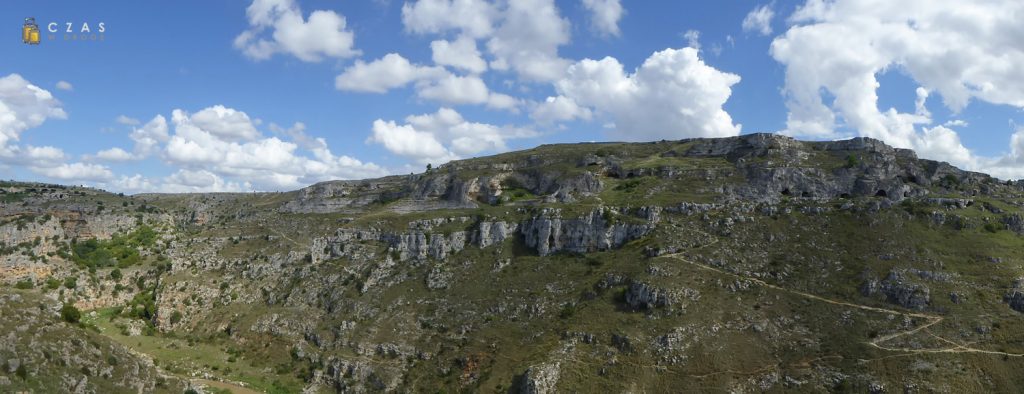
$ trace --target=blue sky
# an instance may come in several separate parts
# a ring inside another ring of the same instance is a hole
[[[13,36],[0,44],[0,178],[92,185],[127,193],[155,191],[288,190],[326,179],[369,177],[422,170],[424,164],[561,142],[730,136],[738,133],[778,132],[804,139],[834,139],[865,135],[919,151],[919,155],[1008,178],[1024,177],[1023,134],[1024,82],[1018,77],[1024,63],[1024,30],[1018,27],[1024,8],[1014,0],[967,7],[952,1],[911,1],[891,10],[887,1],[639,2],[604,0],[490,2],[481,0],[358,1],[257,0],[249,1],[107,2],[44,1],[0,3],[1,22],[14,29],[33,16],[43,32],[41,45],[26,45]],[[70,22],[77,33],[86,22],[94,33],[104,23],[103,40],[65,40],[64,27]],[[51,21],[61,30],[50,38]]]

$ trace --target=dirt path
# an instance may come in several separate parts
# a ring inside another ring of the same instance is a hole
[[[1024,354],[1011,353],[974,348],[936,335],[927,329],[943,321],[944,317],[936,315],[895,310],[851,303],[827,298],[797,290],[790,289],[772,284],[756,278],[748,277],[696,262],[682,257],[682,253],[675,253],[663,256],[681,261],[703,269],[708,270],[724,275],[731,276],[750,281],[765,287],[826,303],[880,313],[895,314],[928,320],[928,322],[912,329],[883,336],[870,341],[864,341],[868,345],[883,350],[889,351],[915,353],[975,353],[999,355],[1014,357],[1024,357]],[[883,346],[882,343],[901,337],[914,334],[923,330],[933,337],[945,343],[949,343],[951,347],[945,348],[917,349]],[[714,242],[701,246],[701,248],[715,244]],[[717,242],[717,238],[713,239]]]
[[[192,382],[204,385],[205,386],[221,389],[226,389],[230,391],[234,394],[260,394],[263,392],[235,384],[234,383],[218,381],[206,379],[192,379]]]

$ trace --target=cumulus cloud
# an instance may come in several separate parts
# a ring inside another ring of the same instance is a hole
[[[51,167],[29,167],[34,172],[52,178],[64,181],[88,181],[92,182],[105,181],[114,178],[113,174],[107,167],[100,165],[77,162],[75,163],[66,163]]]
[[[217,192],[241,192],[254,190],[252,185],[247,182],[233,182],[227,181],[218,175],[206,170],[194,170],[182,169],[164,178],[159,188],[160,192],[176,193]]]
[[[571,62],[558,56],[558,48],[569,43],[571,26],[568,20],[562,17],[553,0],[522,0],[506,2],[494,5],[482,0],[421,0],[403,5],[403,22],[407,31],[418,34],[442,34],[454,31],[462,37],[485,40],[488,53],[492,58],[489,64],[490,69],[515,72],[522,80],[547,82],[558,79]]]
[[[924,101],[937,92],[947,107],[957,113],[973,100],[1024,108],[1024,80],[1020,79],[1017,65],[1024,64],[1024,49],[1015,38],[1021,37],[1020,23],[1015,16],[1024,13],[1024,3],[1009,0],[978,3],[966,3],[949,0],[864,3],[846,0],[829,1],[809,0],[788,19],[794,26],[772,42],[771,55],[786,67],[785,91],[789,110],[786,134],[822,138],[835,138],[843,135],[836,127],[838,118],[857,134],[880,139],[898,147],[917,149],[922,156],[983,169],[990,160],[971,156],[954,131],[945,126],[925,127],[932,122]],[[893,108],[882,110],[877,105],[878,73],[894,69],[920,83],[914,113],[902,113]],[[826,91],[835,98],[826,103],[821,92]]]
[[[234,41],[234,46],[250,58],[257,60],[265,60],[278,53],[290,54],[303,61],[310,62],[319,62],[325,57],[346,58],[358,55],[360,51],[354,49],[354,33],[347,29],[345,17],[333,11],[325,10],[313,11],[306,20],[303,15],[302,11],[294,0],[254,0],[246,10],[249,28],[237,36]]]
[[[112,175],[109,169],[101,165],[81,163],[66,163],[67,156],[61,149],[50,146],[17,145],[21,134],[27,130],[41,125],[48,119],[65,119],[67,116],[60,103],[50,92],[31,83],[16,73],[0,78],[0,162],[24,167],[37,174],[62,181],[92,181],[110,179]]]
[[[369,63],[357,60],[355,64],[349,67],[336,77],[335,85],[338,90],[377,93],[383,93],[391,89],[401,87],[418,80],[439,78],[448,74],[442,67],[430,66],[424,66],[413,64],[397,53],[390,53],[379,59]]]
[[[469,72],[478,74],[486,71],[487,65],[476,46],[476,41],[469,36],[463,35],[454,41],[436,40],[431,43],[432,55],[432,59],[436,64],[458,68]]]
[[[471,37],[478,38],[489,36],[493,31],[493,24],[498,15],[497,9],[491,4],[484,0],[420,0],[412,3],[405,3],[402,8],[402,20],[406,30],[417,34],[434,33],[443,33],[450,30],[459,30]]]
[[[466,121],[456,110],[448,108],[440,108],[437,113],[407,116],[405,124],[399,124],[393,121],[376,120],[373,125],[373,132],[366,142],[381,144],[390,152],[413,160],[421,164],[433,163],[438,164],[452,160],[485,152],[499,152],[508,150],[506,141],[510,139],[531,137],[536,135],[534,131],[512,127],[501,127],[489,124]]]
[[[771,21],[775,15],[771,4],[756,7],[747,14],[742,22],[742,27],[743,31],[752,32],[757,32],[758,34],[766,36],[771,34],[773,30],[771,26]]]
[[[260,135],[252,121],[244,112],[239,111],[219,105],[215,105],[204,109],[192,115],[191,120],[199,127],[224,140],[234,141],[251,140],[256,138]]]
[[[566,120],[571,117],[583,118],[590,113],[572,107],[581,106],[611,117],[616,126],[613,133],[616,137],[631,140],[694,137],[718,137],[739,135],[741,125],[733,123],[731,117],[722,107],[731,94],[731,86],[740,81],[740,77],[708,66],[699,58],[697,49],[690,47],[681,49],[668,49],[653,53],[633,74],[627,74],[622,64],[612,57],[596,60],[586,59],[569,67],[566,77],[554,83],[560,96],[547,100],[534,115],[537,120]]]
[[[347,156],[335,156],[327,147],[326,140],[309,138],[303,141],[309,153],[303,153],[298,144],[275,137],[266,137],[257,131],[251,138],[243,139],[236,138],[237,133],[225,133],[224,130],[232,130],[238,126],[240,119],[250,119],[244,112],[228,108],[219,111],[215,105],[192,114],[180,109],[172,111],[171,122],[175,129],[163,148],[164,159],[184,170],[195,171],[202,170],[229,179],[229,183],[207,183],[219,187],[230,185],[230,179],[244,179],[253,187],[263,190],[276,190],[289,189],[324,180],[374,177],[383,175],[387,172],[377,164],[363,162]],[[199,115],[219,112],[232,116],[201,116]],[[176,184],[191,185],[176,180]]]
[[[73,85],[70,83],[66,81],[61,80],[56,83],[55,86],[58,90],[71,91],[73,90]]]
[[[422,163],[437,163],[446,162],[457,158],[437,140],[436,136],[431,133],[417,130],[411,125],[400,125],[392,121],[377,120],[373,121],[372,134],[366,141],[383,145],[389,152],[410,158]]]
[[[591,116],[591,111],[587,108],[579,106],[572,98],[561,96],[555,97],[547,97],[545,101],[537,105],[530,114],[531,118],[543,124],[549,124],[557,122],[574,120],[575,119],[590,120]]]
[[[558,56],[558,47],[570,43],[570,22],[560,16],[559,11],[552,0],[520,0],[509,2],[503,12],[503,18],[495,33],[486,44],[488,49],[495,59],[489,64],[496,70],[514,70],[520,78],[530,81],[553,81],[561,77],[570,62]]]
[[[27,129],[39,126],[47,119],[66,119],[67,115],[64,111],[59,101],[48,91],[30,83],[18,74],[10,74],[0,79],[0,147],[6,146],[10,142],[19,140],[20,134]]]
[[[137,158],[143,158],[147,157],[155,151],[161,143],[167,142],[169,138],[167,120],[161,115],[157,115],[141,127],[133,129],[129,136],[135,143],[134,150],[134,156]]]
[[[456,104],[481,104],[487,102],[489,95],[489,91],[483,80],[475,76],[459,76],[450,74],[445,77],[429,83],[421,87],[418,91],[419,97],[437,100],[445,103]]]
[[[106,161],[113,161],[118,162],[123,161],[127,161],[135,159],[135,156],[121,148],[114,147],[108,149],[102,150],[96,153],[94,157],[96,159]]]
[[[590,15],[591,25],[594,30],[603,35],[616,36],[620,36],[620,30],[618,24],[625,12],[619,0],[582,0],[582,4]]]
[[[491,92],[482,79],[474,74],[462,76],[454,74],[439,66],[425,66],[411,63],[399,54],[392,53],[370,63],[359,61],[342,72],[336,79],[336,88],[340,90],[373,93],[382,93],[414,83],[418,97],[448,104],[485,104],[491,108],[517,111],[519,100],[504,94]]]

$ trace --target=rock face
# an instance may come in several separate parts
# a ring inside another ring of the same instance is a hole
[[[185,386],[176,378],[162,377],[151,360],[139,357],[128,349],[98,334],[78,328],[60,320],[61,303],[36,294],[16,293],[0,290],[0,344],[0,361],[8,370],[0,370],[0,377],[11,377],[6,382],[0,381],[0,392],[59,392],[63,393],[148,392],[181,392]],[[22,370],[23,377],[17,377],[14,371]]]
[[[1020,214],[1004,215],[1002,220],[1006,227],[1006,228],[1019,234],[1024,234],[1024,218]]]
[[[802,142],[788,137],[772,134],[751,134],[734,138],[720,139],[695,139],[691,148],[674,154],[686,157],[722,157],[737,164],[737,169],[747,182],[741,185],[723,190],[735,200],[770,202],[779,201],[782,197],[826,199],[842,197],[875,196],[897,201],[927,194],[926,187],[948,177],[952,179],[974,181],[986,179],[987,175],[962,171],[945,163],[918,159],[912,150],[893,148],[875,139],[861,137],[841,141],[819,142]],[[814,161],[814,156],[819,154],[846,155],[849,159],[847,166],[832,169],[800,164]]]
[[[867,280],[861,287],[862,294],[866,296],[872,296],[878,294],[883,294],[888,302],[910,309],[921,310],[927,308],[930,303],[930,289],[926,285],[912,282],[906,278],[902,271],[897,270],[893,270],[881,281],[872,278]]]
[[[579,218],[571,219],[562,219],[560,210],[546,209],[539,215],[523,223],[521,229],[526,245],[537,250],[540,255],[544,256],[563,251],[578,253],[585,253],[616,248],[631,240],[642,237],[652,230],[657,219],[657,213],[650,213],[651,220],[640,223],[632,223],[614,219],[619,214],[614,210],[606,208],[593,211]]]
[[[670,307],[676,300],[669,292],[664,289],[652,286],[645,283],[637,282],[630,285],[625,294],[625,301],[632,309],[652,309],[658,307]]]
[[[353,243],[361,241],[377,241],[386,243],[391,253],[400,261],[433,259],[444,260],[450,255],[462,251],[470,244],[483,248],[498,244],[515,235],[522,236],[527,246],[536,249],[539,255],[544,256],[563,251],[581,253],[617,248],[631,240],[641,238],[653,229],[659,219],[660,208],[642,208],[631,214],[612,208],[597,209],[577,218],[563,219],[559,209],[545,209],[539,214],[519,224],[500,221],[483,220],[473,225],[471,230],[455,231],[446,234],[429,231],[434,225],[411,226],[414,230],[407,232],[390,232],[377,229],[339,229],[334,236],[320,238],[314,241],[311,251],[313,262],[339,256],[350,256],[350,248]]]
[[[1004,302],[1007,302],[1011,308],[1019,312],[1024,313],[1024,277],[1016,280],[1013,287],[1004,297]]]
[[[557,363],[548,363],[537,366],[531,367],[526,371],[523,378],[523,383],[520,392],[523,394],[547,394],[556,393],[556,386],[558,382],[560,373],[560,365]]]

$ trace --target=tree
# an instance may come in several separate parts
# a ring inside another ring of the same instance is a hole
[[[429,172],[432,170],[432,166],[429,162],[426,166],[426,171]]]
[[[73,304],[69,303],[65,303],[61,309],[61,316],[63,320],[69,323],[78,323],[81,318],[81,313]]]

